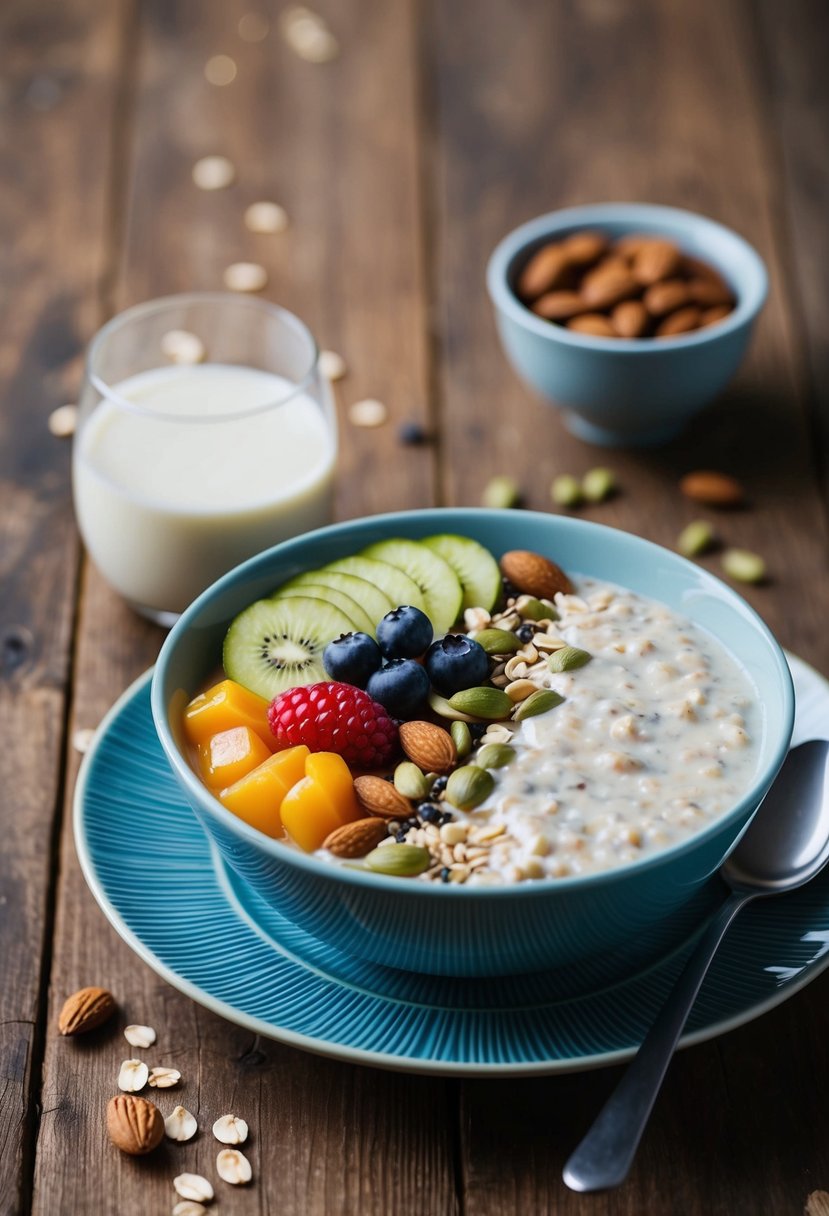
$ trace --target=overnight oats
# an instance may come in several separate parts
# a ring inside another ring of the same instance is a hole
[[[734,806],[756,776],[763,724],[753,687],[743,670],[706,631],[659,602],[596,579],[567,575],[546,556],[517,550],[496,561],[483,547],[465,537],[435,536],[422,541],[392,540],[298,577],[248,608],[231,624],[224,646],[225,679],[190,702],[183,718],[195,768],[227,809],[269,836],[331,862],[424,882],[497,885],[586,874],[628,864],[697,834]]]

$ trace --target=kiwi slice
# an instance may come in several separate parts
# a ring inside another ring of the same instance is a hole
[[[492,554],[483,546],[470,538],[453,534],[439,534],[422,539],[420,543],[439,555],[451,566],[461,583],[463,594],[462,609],[481,606],[489,612],[497,601],[501,591],[501,574],[498,564]]]
[[[394,538],[370,545],[361,556],[389,563],[404,571],[416,584],[422,594],[423,602],[422,607],[432,621],[436,634],[441,635],[450,629],[460,613],[463,598],[461,584],[450,564],[429,548],[417,542],[406,539]]]
[[[335,588],[317,585],[312,583],[282,588],[270,598],[275,600],[302,597],[328,602],[343,612],[352,622],[354,630],[365,632],[371,636],[375,637],[375,627],[368,614],[362,606],[347,594]]]
[[[425,611],[425,604],[418,585],[401,567],[383,559],[376,560],[367,553],[345,558],[330,563],[325,569],[348,573],[364,579],[379,589],[392,601],[391,608],[410,605]]]
[[[299,597],[256,601],[234,619],[226,634],[223,650],[223,666],[228,677],[269,700],[288,688],[328,679],[322,661],[323,648],[339,634],[353,631],[354,625],[347,615],[332,604],[316,599]]]
[[[376,623],[396,606],[380,589],[364,579],[351,574],[325,568],[304,573],[292,579],[275,593],[278,597],[285,588],[301,587],[310,585],[335,589],[344,593],[362,606],[372,622]]]

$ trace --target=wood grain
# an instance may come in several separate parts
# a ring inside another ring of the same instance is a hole
[[[426,416],[426,374],[415,161],[414,66],[410,8],[401,2],[377,12],[367,0],[333,7],[329,18],[345,46],[342,59],[324,68],[293,60],[274,32],[264,44],[246,46],[235,33],[247,3],[155,3],[142,8],[136,100],[122,270],[113,286],[116,305],[189,288],[216,288],[226,263],[249,258],[265,263],[272,279],[268,295],[305,316],[325,344],[342,350],[351,370],[342,393],[385,397],[395,418]],[[43,1215],[105,1211],[116,1194],[123,1212],[166,1211],[172,1206],[172,1177],[187,1168],[215,1177],[215,1151],[208,1127],[220,1115],[234,1110],[250,1123],[255,1186],[233,1194],[233,1211],[327,1216],[331,1212],[452,1214],[456,1209],[452,1172],[453,1105],[447,1085],[339,1065],[253,1038],[201,1009],[160,981],[112,932],[92,899],[77,868],[67,819],[62,843],[51,1004],[34,1209]],[[128,1020],[151,1024],[159,1031],[153,1062],[176,1065],[184,1077],[182,1089],[158,1096],[165,1112],[179,1100],[196,1115],[203,1129],[192,1145],[166,1145],[148,1160],[125,1161],[104,1142],[102,1113],[128,1048],[119,1031]],[[77,726],[94,725],[129,681],[154,660],[162,634],[131,615],[91,568],[86,570],[79,616],[74,711]],[[349,514],[430,501],[431,457],[427,449],[396,462],[399,451],[391,425],[378,433],[344,429],[340,508]],[[96,978],[111,987],[123,1005],[120,1022],[91,1041],[59,1041],[52,1028],[56,1009],[67,992]],[[222,193],[199,194],[189,178],[194,159],[212,152],[229,154],[237,165],[237,185]],[[244,206],[262,197],[283,201],[293,219],[285,237],[254,237],[242,227]],[[218,51],[237,58],[237,81],[215,90],[203,79],[204,62]],[[96,1162],[95,1172],[77,1170],[77,1161]],[[371,113],[380,121],[366,131]]]
[[[31,1180],[43,1030],[44,991],[50,959],[55,817],[62,797],[62,765],[78,552],[72,520],[69,486],[70,445],[49,435],[49,411],[75,397],[79,356],[99,317],[97,287],[106,255],[107,125],[114,106],[118,4],[103,9],[91,0],[31,5],[15,0],[0,9],[0,41],[5,62],[0,91],[0,232],[0,277],[7,289],[0,296],[0,522],[0,728],[4,809],[0,886],[0,1213],[16,1213],[27,1201]],[[97,125],[102,138],[90,136]]]

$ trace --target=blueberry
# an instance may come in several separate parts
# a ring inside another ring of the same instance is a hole
[[[474,741],[479,741],[488,728],[488,723],[485,722],[481,723],[469,723],[468,725],[471,736]]]
[[[517,637],[524,643],[532,641],[535,631],[532,625],[528,624],[523,624],[517,631]]]
[[[393,718],[410,718],[421,708],[427,697],[429,690],[429,679],[423,667],[412,659],[393,659],[371,675],[365,688],[369,696],[383,705]]]
[[[450,882],[450,876],[451,870],[447,867],[443,867],[440,872],[440,878],[441,882],[446,883]]]
[[[450,697],[456,692],[482,684],[489,677],[489,659],[483,648],[475,641],[461,634],[449,634],[429,647],[425,657],[425,667],[432,685],[443,697]]]
[[[428,431],[417,422],[411,421],[402,423],[398,430],[398,438],[401,444],[415,446],[430,442],[431,437]]]
[[[414,658],[423,654],[432,641],[433,629],[431,621],[421,610],[411,606],[401,606],[386,614],[377,626],[377,639],[383,655],[386,659]]]
[[[420,820],[424,822],[434,822],[439,819],[441,813],[440,808],[436,803],[425,801],[418,804],[417,809]]]
[[[436,797],[445,790],[448,782],[448,776],[443,775],[436,778],[432,785],[430,793],[432,798]]]
[[[342,681],[365,690],[369,677],[380,668],[382,660],[380,649],[374,639],[364,632],[353,632],[341,635],[326,646],[323,653],[323,664],[328,675],[334,680]]]

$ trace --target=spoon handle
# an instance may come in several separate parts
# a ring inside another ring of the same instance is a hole
[[[615,1187],[626,1178],[677,1043],[713,957],[730,923],[745,904],[755,896],[750,892],[733,892],[707,926],[676,984],[622,1078],[585,1136],[565,1164],[562,1179],[574,1191],[586,1192]]]

